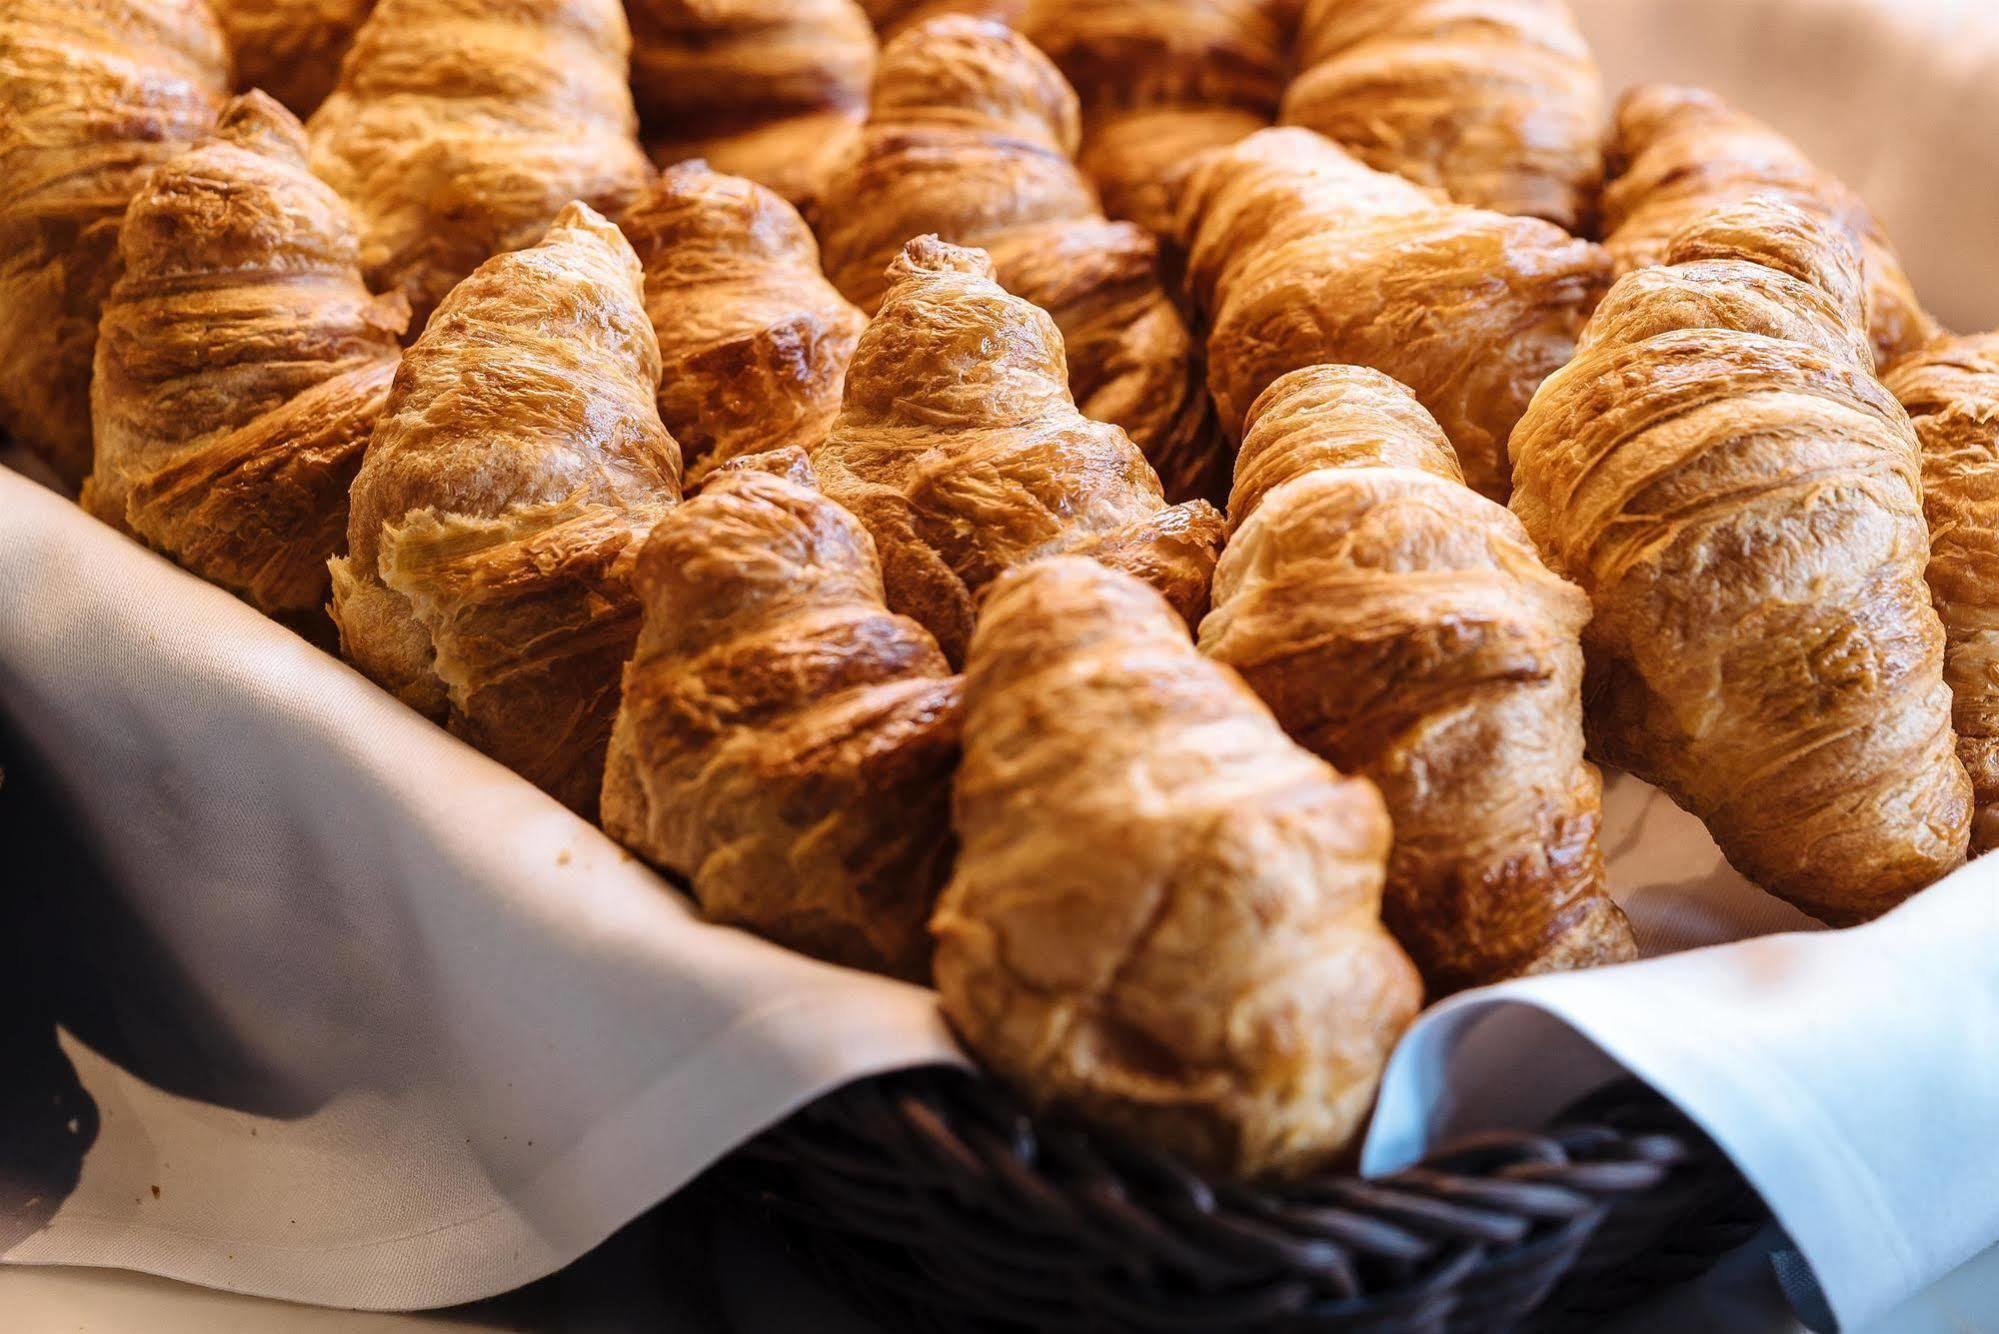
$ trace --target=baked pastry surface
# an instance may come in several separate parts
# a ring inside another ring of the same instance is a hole
[[[932,637],[918,623],[887,611],[873,543],[859,521],[812,489],[810,467],[796,449],[739,459],[657,525],[641,553],[635,578],[644,618],[610,746],[602,808],[606,832],[648,859],[685,877],[707,914],[826,959],[918,980],[928,978],[927,917],[951,864],[950,787],[958,756],[960,686]]]
[[[1121,428],[1082,416],[1065,380],[1061,336],[1049,314],[998,285],[986,254],[922,236],[909,243],[890,271],[890,289],[861,337],[848,373],[842,412],[813,459],[827,495],[862,519],[879,548],[889,606],[927,626],[953,662],[962,661],[978,598],[991,580],[1009,567],[1059,552],[1087,554],[1153,582],[1190,624],[1201,616],[1222,531],[1222,517],[1204,500],[1168,507],[1154,471]]]
[[[1756,196],[1714,211],[1678,233],[1662,265],[1625,275],[1592,317],[1574,362],[1547,382],[1515,434],[1515,510],[1553,565],[1588,591],[1595,611],[1586,634],[1590,738],[1598,756],[1661,787],[1705,822],[1730,862],[1749,879],[1826,921],[1842,925],[1877,916],[1957,866],[1964,859],[1972,788],[1956,755],[1944,666],[1945,635],[1923,578],[1929,551],[1916,436],[1902,407],[1873,375],[1858,248],[1842,229],[1779,198]]]
[[[1636,958],[1630,926],[1605,889],[1598,775],[1583,756],[1581,632],[1590,615],[1588,598],[1546,568],[1517,518],[1468,488],[1441,430],[1404,387],[1378,372],[1350,366],[1316,366],[1283,375],[1252,406],[1230,506],[1231,537],[1217,566],[1211,611],[1199,627],[1202,652],[1238,670],[1292,738],[1342,771],[1367,777],[1381,789],[1395,830],[1383,918],[1424,974],[1432,997],[1522,974],[1564,970]]]
[[[10,0],[0,11],[0,431],[44,460],[67,487],[76,488],[91,468],[90,378],[101,305],[117,275],[118,230],[124,209],[151,169],[209,131],[228,91],[229,61],[224,36],[204,0]]]
[[[413,336],[452,287],[490,256],[533,245],[567,203],[577,199],[609,214],[625,207],[649,179],[650,165],[638,145],[627,72],[630,36],[619,0],[381,0],[354,37],[336,88],[308,120],[313,171],[348,199],[362,222],[362,269],[371,289],[400,292],[411,302]]]
[[[622,663],[631,655],[640,617],[631,573],[646,535],[679,497],[680,454],[656,412],[659,351],[643,302],[641,267],[619,230],[585,205],[571,204],[537,245],[490,259],[449,294],[402,363],[352,490],[348,556],[332,562],[332,607],[344,656],[391,692],[583,814],[595,813]]]
[[[87,509],[270,614],[317,621],[328,592],[327,561],[344,546],[350,487],[395,373],[408,309],[400,296],[372,297],[360,279],[355,225],[343,200],[307,170],[305,136],[297,120],[271,97],[256,91],[228,103],[212,136],[164,163],[148,177],[125,214],[120,240],[121,276],[108,295],[101,319],[91,397],[96,451],[81,501]]]
[[[1056,557],[1010,572],[993,587],[967,657],[964,754],[954,804],[962,850],[933,922],[936,976],[945,1013],[970,1050],[1032,1101],[1157,1145],[1202,1169],[1242,1176],[1297,1174],[1337,1158],[1363,1126],[1388,1054],[1420,1004],[1420,979],[1379,918],[1389,825],[1378,794],[1294,745],[1234,672],[1197,654],[1176,614],[1145,584],[1086,560]]]

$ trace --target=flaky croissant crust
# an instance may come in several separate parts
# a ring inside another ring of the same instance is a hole
[[[1873,376],[1863,321],[1859,254],[1846,234],[1783,201],[1757,196],[1695,222],[1668,248],[1668,266],[1627,275],[1595,313],[1575,362],[1547,382],[1516,434],[1516,511],[1554,565],[1590,593],[1595,613],[1588,630],[1591,740],[1602,757],[1656,783],[1705,820],[1729,860],[1750,879],[1826,920],[1842,924],[1877,915],[1954,867],[1964,855],[1971,789],[1954,750],[1942,663],[1944,636],[1922,578],[1928,551],[1914,434],[1900,406]]]
[[[345,542],[348,490],[391,383],[407,309],[400,298],[372,297],[360,280],[353,223],[344,202],[306,170],[304,134],[297,121],[270,97],[252,92],[225,107],[213,136],[159,167],[132,201],[121,231],[122,276],[109,294],[101,321],[92,392],[96,460],[82,500],[100,519],[128,529],[195,572],[238,593],[266,612],[301,618],[318,612],[327,595],[327,562]]]
[[[1209,316],[1208,379],[1224,429],[1237,439],[1256,396],[1284,372],[1322,363],[1368,365],[1406,384],[1444,428],[1474,489],[1503,499],[1511,485],[1506,440],[1540,382],[1569,359],[1581,321],[1608,281],[1609,263],[1601,249],[1542,221],[1453,205],[1401,178],[1369,168],[1320,135],[1296,127],[1260,131],[1209,158],[1196,170],[1182,203],[1180,231],[1188,252],[1188,289]]]
[[[875,63],[876,39],[868,18],[853,0],[628,0],[633,39],[632,83],[648,146],[661,165],[703,157],[721,171],[753,178],[795,203],[808,202],[858,132]]]
[[[679,494],[679,455],[654,406],[660,354],[642,303],[641,267],[619,230],[586,206],[572,203],[535,247],[494,257],[452,291],[403,360],[352,493],[348,558],[333,563],[333,611],[344,655],[385,687],[580,811],[596,807],[620,664],[630,655],[639,616],[630,574],[642,541]]]
[[[724,471],[656,527],[641,554],[635,580],[645,617],[610,747],[603,799],[604,827],[627,846],[687,879],[707,913],[821,957],[915,979],[928,978],[928,912],[950,866],[949,791],[957,756],[959,685],[927,630],[887,611],[873,544],[858,520],[811,489],[809,466],[794,479],[757,471]],[[738,461],[788,465],[782,453]]]
[[[619,0],[380,0],[343,61],[339,85],[309,120],[313,170],[350,201],[363,223],[362,262],[371,288],[402,292],[411,302],[415,332],[452,286],[490,255],[533,245],[567,202],[577,199],[608,212],[626,206],[645,183],[651,169],[635,138],[636,118],[627,81],[629,35]]]
[[[1867,324],[1882,366],[1921,347],[1937,334],[1937,325],[1923,309],[1884,231],[1864,202],[1838,180],[1816,167],[1788,140],[1705,90],[1650,84],[1628,91],[1618,106],[1611,141],[1611,177],[1603,196],[1604,241],[1621,271],[1662,263],[1673,235],[1711,211],[1759,195],[1777,197],[1859,237],[1864,259]]]
[[[1272,122],[1284,90],[1294,5],[1288,0],[1033,0],[1021,22],[1022,32],[1056,64],[1081,99],[1083,137],[1077,160],[1098,191],[1109,215],[1135,221],[1163,239],[1172,237],[1179,191],[1200,152],[1234,142]]]
[[[859,0],[863,9],[885,39],[894,37],[904,30],[939,17],[954,15],[1010,25],[1018,24],[1030,0]]]
[[[1375,371],[1319,365],[1282,376],[1253,406],[1231,501],[1232,537],[1217,568],[1213,609],[1200,626],[1202,652],[1238,670],[1295,740],[1342,770],[1371,778],[1383,792],[1395,831],[1383,917],[1423,972],[1432,996],[1513,976],[1626,960],[1636,955],[1628,923],[1605,891],[1597,774],[1583,759],[1581,631],[1590,611],[1586,597],[1545,568],[1517,519],[1466,487],[1443,433],[1403,387]]]
[[[1156,475],[1123,430],[1082,416],[1067,386],[1060,335],[1048,314],[1001,288],[984,253],[922,237],[910,242],[890,271],[890,290],[860,340],[848,372],[842,413],[813,459],[827,494],[863,520],[879,548],[889,605],[929,627],[953,662],[962,660],[978,596],[992,579],[1015,564],[1061,552],[1086,553],[1152,581],[1190,621],[1201,614],[1221,530],[1221,519],[1205,501],[1166,507]]]
[[[1604,171],[1600,139],[1604,95],[1597,68],[1566,0],[1307,0],[1299,29],[1298,75],[1286,93],[1280,119],[1325,133],[1377,169],[1396,172],[1472,206],[1537,217],[1575,231],[1591,216]]]
[[[233,50],[238,88],[264,91],[301,117],[309,115],[334,88],[343,56],[360,25],[374,6],[376,0],[210,0]]]
[[[987,250],[1006,289],[1047,310],[1063,333],[1072,390],[1086,415],[1122,426],[1145,453],[1175,500],[1221,494],[1226,470],[1199,382],[1199,348],[1159,281],[1157,243],[1139,226],[1108,221],[1072,157],[1080,135],[1077,99],[1052,64],[1020,36],[991,24],[944,17],[907,30],[884,49],[871,98],[869,118],[854,154],[828,182],[815,214],[828,274],[848,297],[867,311],[881,302],[885,272],[910,237],[927,233]]]
[[[1030,564],[1000,579],[984,607],[967,663],[964,757],[954,799],[962,852],[934,919],[937,982],[946,1015],[973,1053],[1032,1100],[1155,1144],[1203,1169],[1238,1175],[1291,1174],[1319,1166],[1345,1149],[1363,1123],[1389,1050],[1420,1004],[1420,980],[1378,920],[1389,827],[1377,794],[1294,746],[1239,679],[1194,651],[1177,616],[1145,585],[1086,560],[1059,558]]]
[[[229,87],[229,62],[222,34],[204,0],[11,0],[0,12],[0,284],[0,431],[41,457],[70,488],[79,484],[92,465],[89,389],[100,306],[117,274],[117,237],[122,212],[150,169],[208,131]]]
[[[748,180],[715,172],[699,161],[670,167],[619,220],[644,267],[647,309],[660,340],[663,369],[657,396],[662,420],[682,447],[690,483],[698,483],[713,468],[737,456],[792,447],[810,451],[822,443],[839,409],[846,368],[866,318],[822,276],[815,239],[795,210],[772,192]]]
[[[1982,853],[1999,845],[1999,334],[1941,339],[1891,368],[1885,382],[1910,414],[1922,448],[1922,494],[1931,543],[1926,575],[1946,636],[1944,679],[1950,687],[1958,756],[1972,781],[1977,812],[1973,825],[1972,851]]]

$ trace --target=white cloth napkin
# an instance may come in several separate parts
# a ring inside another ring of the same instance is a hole
[[[130,1046],[120,1066],[65,1029],[60,1042],[101,1120],[77,1184],[46,1227],[2,1248],[5,1260],[129,1267],[232,1290],[354,1308],[429,1308],[502,1292],[564,1265],[763,1127],[831,1087],[886,1067],[958,1058],[926,990],[828,966],[698,919],[679,896],[585,822],[385,695],[353,671],[13,473],[0,469],[0,705],[83,816],[110,885],[75,885]],[[0,1225],[41,1188],[32,1180],[0,1183]]]
[[[353,1307],[420,1308],[496,1293],[558,1268],[761,1127],[841,1081],[900,1065],[956,1058],[928,992],[819,965],[695,919],[678,897],[593,830],[318,652],[14,474],[0,470],[0,708],[81,813],[105,874],[64,889],[100,970],[117,981],[114,1026],[56,1005],[40,1066],[71,1072],[87,1098],[67,1133],[81,1164],[0,1162],[0,1261],[136,1268],[233,1290]],[[1999,863],[1969,869],[1873,927],[1827,934],[1730,875],[1697,824],[1637,782],[1617,780],[1608,797],[1611,874],[1650,954],[1765,936],[1596,974],[1531,980],[1452,1001],[1424,1017],[1393,1063],[1366,1153],[1370,1169],[1393,1167],[1454,1129],[1532,1122],[1622,1068],[1637,1072],[1678,1102],[1732,1153],[1799,1244],[1846,1328],[1858,1326],[1998,1238]],[[1999,187],[1999,21],[1985,0],[1577,0],[1614,85],[1644,76],[1703,80],[1776,121],[1871,195],[1939,313],[1966,329],[1999,321],[1999,272],[1988,247]]]

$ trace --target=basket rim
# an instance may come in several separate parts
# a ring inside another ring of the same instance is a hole
[[[944,1329],[1323,1330],[1509,1329],[1543,1304],[1559,1283],[1591,1267],[1625,1269],[1706,1200],[1735,1198],[1744,1236],[1761,1217],[1738,1199],[1748,1188],[1724,1154],[1690,1121],[1641,1082],[1623,1079],[1580,1101],[1541,1129],[1478,1132],[1437,1145],[1414,1165],[1370,1178],[1339,1168],[1281,1184],[1209,1179],[1158,1151],[1029,1111],[992,1077],[963,1067],[927,1066],[859,1079],[820,1098],[739,1150],[722,1172],[868,1304],[893,1309],[895,1326]],[[1685,1247],[1674,1253],[1677,1278],[1690,1264]]]

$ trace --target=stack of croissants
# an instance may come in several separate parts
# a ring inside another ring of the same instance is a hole
[[[1642,86],[1612,109],[1565,0],[627,0],[11,0],[0,21],[0,424],[102,519],[319,642],[686,885],[708,915],[835,962],[934,983],[965,1046],[1031,1101],[1229,1176],[1299,1175],[1349,1152],[1394,1044],[1428,995],[1635,957],[1631,927],[1606,889],[1597,760],[1663,787],[1754,883],[1833,925],[1876,917],[1999,837],[1999,338],[1949,337],[1925,312],[1867,207],[1775,131],[1698,89]]]

